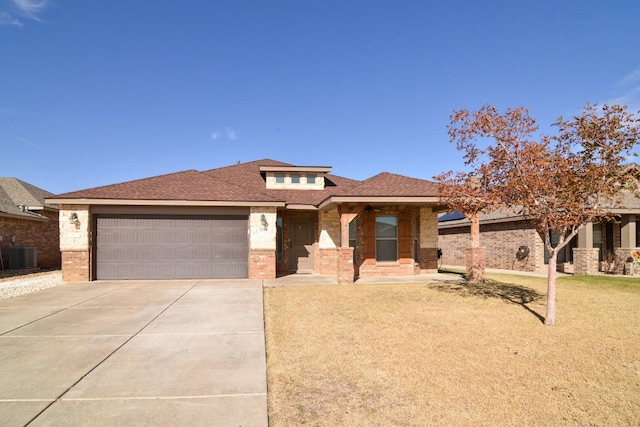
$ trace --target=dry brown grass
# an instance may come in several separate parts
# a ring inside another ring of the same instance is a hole
[[[353,426],[500,425],[576,425],[583,426],[640,425],[640,280],[603,278],[596,279],[573,277],[559,280],[557,326],[545,327],[540,319],[545,313],[546,280],[513,276],[488,276],[491,280],[480,286],[430,284],[265,288],[269,416],[271,425]]]

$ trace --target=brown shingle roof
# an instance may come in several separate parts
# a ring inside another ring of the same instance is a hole
[[[260,166],[293,166],[293,165],[269,159],[263,159],[200,172],[191,170],[68,193],[57,195],[52,199],[102,199],[125,200],[154,200],[215,201],[234,202],[238,201],[255,202],[284,202],[291,204],[311,205],[316,206],[333,195],[374,196],[430,196],[437,195],[437,185],[432,182],[389,173],[382,173],[364,181],[359,181],[330,174],[325,175],[326,185],[325,190],[266,189],[265,174],[260,172]]]
[[[103,199],[126,200],[174,200],[197,201],[270,201],[274,200],[263,192],[256,191],[224,181],[195,170],[180,172],[105,186],[57,195],[56,198],[69,199]]]
[[[383,172],[365,180],[355,186],[340,191],[340,195],[359,196],[390,196],[409,197],[413,196],[424,197],[438,197],[438,184],[434,182],[420,179],[413,178],[387,172]]]

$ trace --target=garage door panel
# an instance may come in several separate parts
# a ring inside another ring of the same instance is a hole
[[[147,216],[99,216],[97,220],[96,261],[96,274],[98,279],[230,278],[244,278],[248,276],[248,238],[247,233],[248,221],[246,216],[151,217]]]

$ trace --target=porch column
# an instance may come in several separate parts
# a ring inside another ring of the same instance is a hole
[[[251,232],[249,239],[249,266],[248,277],[254,279],[271,279],[276,277],[276,253],[277,247],[276,243],[277,229],[277,208],[273,207],[252,207],[250,213],[249,220],[249,224]]]
[[[574,269],[574,274],[587,275],[598,274],[599,254],[599,248],[593,248],[593,223],[589,222],[578,232],[578,247],[573,249]]]
[[[593,222],[588,222],[578,233],[578,248],[593,248]]]
[[[88,205],[63,205],[59,212],[60,245],[61,257],[61,264],[63,279],[68,282],[82,282],[91,280],[91,259],[89,239],[90,225],[90,211]]]
[[[623,215],[621,221],[621,248],[634,248],[637,246],[636,237],[636,215],[631,214],[629,215]]]
[[[616,258],[621,261],[618,264],[617,273],[621,274],[630,275],[635,274],[637,269],[635,262],[626,262],[634,260],[632,255],[637,249],[638,243],[636,237],[637,226],[635,214],[630,214],[626,215],[622,215],[621,222],[621,247],[615,249]]]
[[[338,284],[353,284],[355,277],[355,271],[353,263],[353,248],[349,247],[349,223],[355,219],[362,207],[354,208],[341,206],[339,210],[340,214],[340,246],[338,249],[337,265],[338,277]]]
[[[437,214],[432,208],[426,207],[421,207],[419,214],[420,221],[419,252],[419,268],[422,273],[432,273],[437,272],[438,258],[438,219]]]

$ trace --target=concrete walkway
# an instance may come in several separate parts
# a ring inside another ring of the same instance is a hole
[[[115,425],[194,426],[267,426],[266,369],[262,293],[262,282],[256,280],[93,282],[89,284],[67,284],[0,302],[0,418],[3,426],[44,425],[87,426]]]

